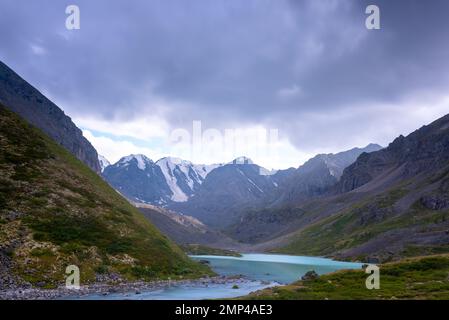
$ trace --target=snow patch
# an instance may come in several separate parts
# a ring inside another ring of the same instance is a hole
[[[238,168],[238,172],[248,180],[248,182],[258,189],[261,193],[264,193],[264,191],[258,186],[248,177],[239,169]]]
[[[171,197],[171,200],[177,202],[184,202],[188,200],[188,196],[184,193],[178,185],[177,180],[174,174],[174,170],[176,169],[177,165],[173,163],[170,158],[164,158],[157,161],[156,164],[160,167],[162,172],[169,187],[173,194]]]
[[[110,166],[110,162],[103,156],[99,154],[98,155],[98,160],[100,165],[101,171],[102,173],[106,167]]]
[[[187,184],[193,194],[195,185],[196,184],[201,185],[208,174],[214,169],[222,165],[221,164],[203,165],[196,165],[188,161],[173,157],[166,157],[157,161],[156,163],[161,169],[164,175],[165,179],[173,194],[172,201],[179,202],[187,201],[189,197],[179,186],[179,182],[175,175],[175,172],[182,177],[183,181]]]
[[[235,159],[229,163],[227,164],[254,164],[254,162],[249,158],[244,156],[240,156],[242,157],[239,157]]]
[[[141,170],[145,170],[146,168],[147,163],[152,163],[152,161],[144,155],[140,154],[133,154],[128,156],[127,156],[120,159],[118,163],[120,165],[124,166],[128,166],[130,162],[134,159],[137,161],[137,167]]]

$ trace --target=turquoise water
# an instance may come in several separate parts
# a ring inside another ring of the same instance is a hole
[[[206,260],[210,262],[210,266],[220,275],[233,275],[240,274],[252,280],[274,281],[282,284],[286,284],[298,280],[308,271],[313,270],[319,274],[323,274],[332,272],[342,269],[358,269],[362,267],[362,263],[352,263],[336,261],[329,259],[312,257],[268,254],[243,254],[242,257],[212,256],[191,256],[191,258],[198,260]]]
[[[95,294],[76,298],[83,300],[195,300],[210,299],[231,298],[246,295],[254,291],[276,285],[278,283],[266,283],[259,281],[247,281],[243,282],[235,282],[240,287],[237,289],[232,289],[234,283],[220,284],[211,284],[205,285],[201,284],[175,285],[169,286],[163,289],[145,292],[136,295],[134,292],[126,294],[120,293],[116,293],[105,296]]]
[[[211,268],[220,275],[242,275],[245,281],[237,280],[219,284],[208,284],[196,283],[180,285],[172,285],[159,290],[144,292],[140,294],[131,293],[127,294],[119,293],[105,296],[97,295],[87,295],[78,299],[108,299],[112,300],[125,299],[150,300],[194,300],[207,299],[230,298],[236,297],[248,294],[251,292],[276,285],[290,283],[299,279],[308,271],[313,270],[319,274],[327,273],[342,269],[359,269],[363,265],[359,263],[351,263],[335,261],[330,259],[311,257],[282,255],[262,254],[243,254],[242,257],[216,256],[191,256],[192,259],[209,261]],[[238,289],[232,288],[234,284],[238,284]]]

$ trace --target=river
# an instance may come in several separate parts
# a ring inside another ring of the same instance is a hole
[[[177,285],[171,285],[159,290],[138,293],[130,293],[126,294],[120,293],[104,296],[95,294],[81,297],[83,299],[103,299],[119,300],[124,299],[147,300],[189,300],[231,298],[249,294],[251,292],[272,286],[290,283],[299,279],[308,271],[313,270],[319,274],[323,274],[342,269],[360,269],[363,264],[335,261],[330,259],[314,257],[297,256],[270,254],[243,254],[242,257],[218,256],[190,256],[196,260],[207,260],[214,271],[220,275],[230,276],[235,275],[242,275],[242,278],[221,283],[210,283],[193,282],[189,284]]]

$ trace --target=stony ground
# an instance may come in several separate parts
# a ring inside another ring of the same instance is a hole
[[[79,289],[68,289],[64,286],[54,289],[44,289],[34,288],[30,286],[11,286],[5,290],[0,290],[0,300],[35,300],[79,298],[83,296],[96,294],[105,296],[116,293],[131,294],[138,294],[145,291],[149,291],[158,290],[171,285],[203,284],[201,285],[215,284],[238,283],[246,280],[242,278],[219,276],[190,280],[192,279],[180,280],[163,280],[148,282],[143,281],[129,282],[118,280],[116,282],[109,280],[97,283],[83,286]]]

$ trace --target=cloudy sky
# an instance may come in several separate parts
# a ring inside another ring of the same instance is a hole
[[[343,0],[133,0],[77,0],[65,1],[43,0],[0,0],[0,59],[49,97],[71,117],[101,154],[114,161],[129,153],[143,153],[154,160],[166,155],[178,156],[201,163],[225,162],[243,153],[268,168],[296,167],[316,153],[335,152],[374,142],[386,145],[399,134],[405,134],[449,112],[449,0],[422,1],[416,0],[381,1]],[[381,30],[369,30],[365,27],[366,7],[375,3],[380,9]],[[72,3],[80,8],[80,30],[67,30],[65,9]]]

